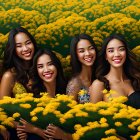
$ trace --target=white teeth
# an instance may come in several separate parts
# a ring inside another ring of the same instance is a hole
[[[115,60],[113,61],[115,62],[121,62],[121,60],[117,59]]]
[[[52,74],[45,74],[44,77],[47,78],[51,78]]]
[[[85,58],[84,60],[88,62],[89,62],[93,59],[91,58]]]
[[[29,57],[31,53],[25,53],[24,56],[28,57],[28,55]]]

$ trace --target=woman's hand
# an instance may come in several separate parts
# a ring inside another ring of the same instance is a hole
[[[44,132],[46,137],[51,138],[65,140],[72,140],[72,135],[64,132],[63,130],[58,127],[51,124],[50,124]]]
[[[35,127],[31,124],[29,123],[25,120],[21,118],[20,121],[20,123],[23,125],[18,125],[17,128],[17,130],[30,133],[34,133],[34,129]]]
[[[1,134],[4,140],[10,140],[10,132],[9,134],[8,130],[4,129],[6,130],[0,130],[0,134]]]
[[[27,138],[27,133],[22,131],[20,131],[20,128],[19,130],[17,126],[17,135],[20,140],[26,140]]]
[[[41,137],[45,140],[48,140],[45,135],[44,132],[45,131],[41,129],[37,127],[36,127],[33,125],[29,123],[25,120],[21,118],[20,121],[20,123],[23,125],[18,125],[17,130],[20,131],[21,131],[25,133],[25,132],[28,133],[26,132],[36,134]],[[20,135],[21,135],[21,134],[19,131]]]

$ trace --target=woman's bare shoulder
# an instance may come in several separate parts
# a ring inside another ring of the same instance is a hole
[[[79,80],[78,77],[76,77],[72,78],[68,83],[66,91],[68,93],[66,94],[75,95],[77,96],[77,93],[80,91],[81,85]]]
[[[7,79],[11,79],[15,78],[15,72],[11,71],[13,70],[8,70],[3,74],[2,78],[3,80],[3,78],[9,80]]]
[[[102,87],[103,86],[104,88],[104,83],[101,81],[97,79],[95,80],[94,80],[91,86],[101,86]]]

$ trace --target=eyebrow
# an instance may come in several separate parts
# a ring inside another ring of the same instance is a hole
[[[46,64],[53,63],[53,61],[51,60],[46,63]],[[39,65],[43,65],[45,63],[38,63],[40,64],[36,64]]]
[[[120,46],[117,48],[125,48],[125,46]],[[115,49],[112,47],[108,48],[107,47],[107,51],[109,49]]]
[[[90,45],[86,47],[90,48],[88,47],[95,47],[92,45]],[[83,47],[81,48],[77,48],[80,49],[85,49]],[[85,46],[84,45],[84,47],[85,47]]]
[[[29,41],[31,41],[31,39],[29,39],[25,41],[25,43]],[[19,44],[23,44],[21,43],[16,43],[16,45]]]

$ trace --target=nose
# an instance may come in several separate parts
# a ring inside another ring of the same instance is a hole
[[[23,45],[23,51],[29,50],[27,49],[29,48],[25,45]]]
[[[90,53],[87,49],[85,52],[85,55],[89,55]]]
[[[49,67],[45,65],[43,71],[45,72],[49,72]]]
[[[120,52],[116,50],[114,53],[114,56],[120,56]]]

